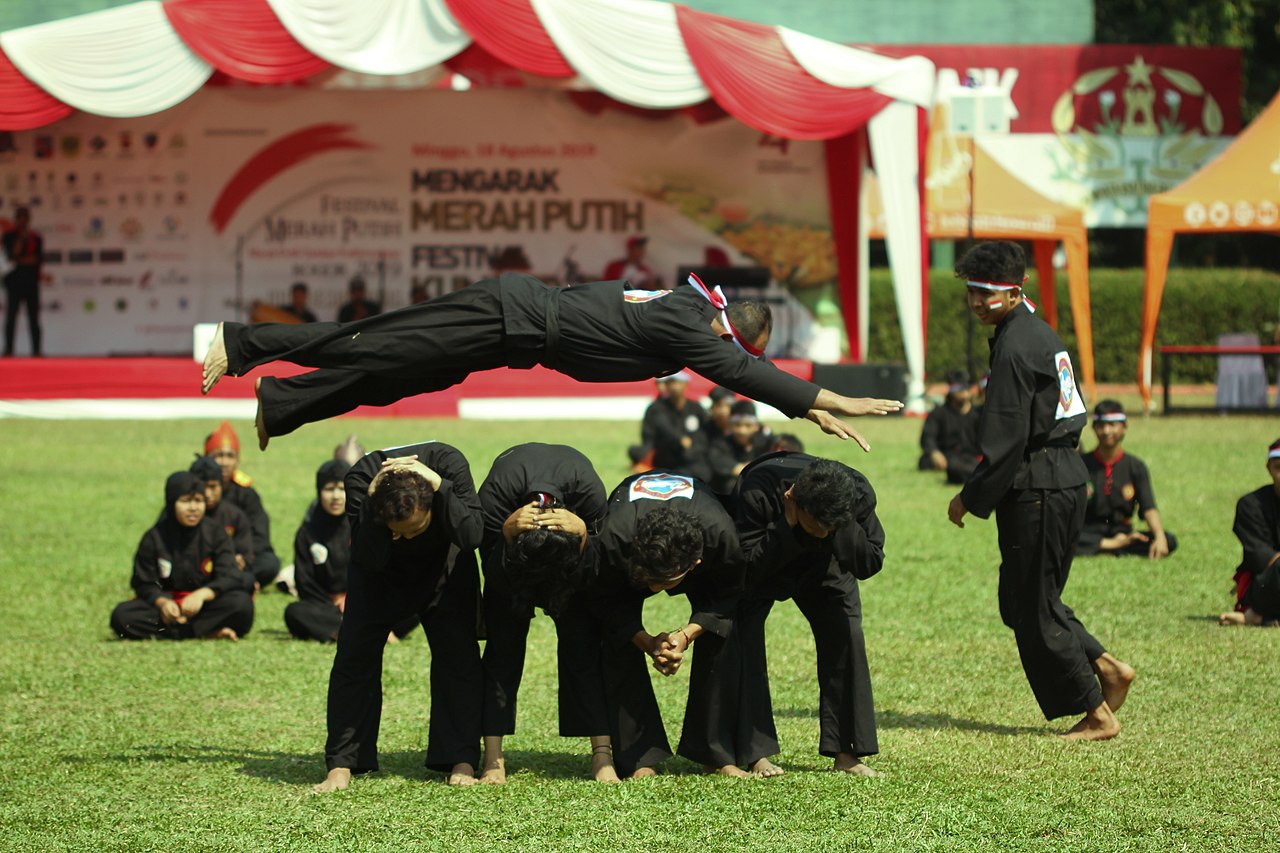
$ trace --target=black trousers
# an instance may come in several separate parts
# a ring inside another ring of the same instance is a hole
[[[284,610],[284,620],[291,635],[298,639],[328,642],[336,640],[342,623],[342,611],[335,605],[326,601],[296,601],[289,604]]]
[[[351,323],[271,324],[223,324],[230,375],[240,375],[257,366],[278,360],[320,369],[286,379],[264,378],[258,391],[268,435],[285,435],[302,425],[342,414],[362,405],[385,406],[409,396],[442,390],[463,381],[469,373],[506,365],[502,302],[496,282],[484,282],[431,300]]]
[[[215,599],[205,604],[199,613],[184,624],[165,625],[157,607],[137,598],[119,604],[113,611],[110,620],[110,627],[117,636],[124,639],[188,639],[206,636],[229,626],[242,638],[252,630],[254,615],[254,602],[246,592],[237,590],[219,594]]]
[[[749,765],[780,751],[772,707],[765,643],[765,624],[775,600],[747,595],[741,599],[733,627],[718,655],[708,655],[708,665],[701,667],[695,662],[684,731],[678,752],[683,756],[707,765]],[[808,621],[815,640],[818,688],[819,754],[830,757],[845,752],[860,757],[879,753],[870,673],[861,624],[861,605],[856,580],[841,573],[833,561],[823,572],[808,571],[793,588],[792,598]],[[690,726],[690,719],[698,721],[701,728]]]
[[[1102,692],[1090,664],[1106,651],[1088,631],[1061,598],[1069,573],[1086,506],[1086,486],[1065,490],[1012,490],[996,507],[1001,564],[999,578],[999,604],[1002,621],[1014,631],[1023,668],[1046,720],[1086,712],[1103,703]]]
[[[1244,596],[1244,603],[1263,616],[1264,621],[1272,621],[1280,618],[1280,560],[1277,560],[1260,573],[1255,575]]]
[[[610,717],[606,700],[602,651],[603,633],[580,602],[571,600],[556,617],[559,713],[559,732],[562,737],[596,737],[610,734]],[[529,627],[534,614],[533,607],[515,602],[499,571],[485,573],[484,599],[486,641],[483,655],[484,683],[482,734],[486,736],[504,736],[515,733],[518,695],[524,668]]]
[[[474,552],[460,552],[454,547],[447,566],[426,568],[414,578],[369,573],[353,564],[348,573],[348,592],[328,689],[328,736],[325,751],[327,769],[345,767],[361,773],[378,769],[377,743],[382,706],[382,657],[388,633],[404,619],[417,615],[421,620],[431,649],[430,682],[431,709],[425,765],[430,769],[445,772],[461,761],[477,766],[480,759],[482,670],[476,631],[479,584]]]
[[[5,323],[5,356],[14,354],[17,317],[22,306],[26,305],[29,333],[33,355],[40,355],[42,351],[42,330],[40,324],[40,312],[39,283],[34,271],[27,268],[20,268],[13,271],[5,280],[6,300]]]
[[[1076,556],[1089,556],[1101,553],[1101,540],[1121,532],[1129,532],[1129,529],[1117,525],[1085,523],[1077,537]],[[1107,553],[1145,557],[1149,556],[1149,542],[1136,541],[1122,549]],[[1179,545],[1174,533],[1165,531],[1169,554],[1174,553]],[[1150,537],[1150,530],[1142,531]]]
[[[279,574],[281,566],[279,557],[271,550],[266,550],[261,553],[256,554],[254,561],[246,570],[252,574],[253,579],[263,589],[269,588]]]

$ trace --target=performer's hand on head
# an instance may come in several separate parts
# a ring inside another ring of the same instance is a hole
[[[859,432],[849,425],[827,412],[819,409],[812,409],[806,414],[806,418],[818,425],[825,433],[837,436],[843,440],[851,438],[856,441],[863,450],[869,452],[871,448],[869,444]]]
[[[536,501],[517,508],[509,515],[503,526],[503,537],[509,543],[520,533],[536,529],[539,525],[538,521],[542,513]]]
[[[569,510],[562,508],[557,508],[550,510],[546,510],[541,513],[538,519],[538,526],[549,529],[569,532],[581,539],[587,535],[587,529],[584,521]]]
[[[418,460],[416,455],[390,458],[383,461],[380,472],[396,468],[400,468],[412,471],[424,477],[434,490],[439,490],[442,480],[440,475]]]
[[[963,502],[961,494],[957,494],[951,501],[948,507],[948,517],[950,521],[958,527],[963,528],[965,527],[963,520],[968,511]]]

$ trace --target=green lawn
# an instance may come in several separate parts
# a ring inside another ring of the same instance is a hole
[[[0,762],[0,850],[498,849],[695,850],[1275,850],[1280,836],[1279,631],[1219,628],[1213,617],[1231,604],[1230,578],[1240,552],[1230,530],[1235,499],[1265,482],[1264,448],[1280,431],[1275,418],[1135,418],[1127,443],[1149,462],[1167,526],[1179,535],[1182,550],[1161,564],[1099,558],[1077,563],[1065,598],[1110,649],[1140,673],[1114,742],[1067,745],[1050,736],[1070,721],[1044,722],[1021,673],[1013,639],[997,615],[995,523],[973,521],[961,532],[945,522],[952,489],[914,470],[919,420],[862,422],[875,450],[869,456],[797,424],[811,450],[845,460],[866,472],[877,489],[888,539],[886,569],[861,588],[883,752],[870,762],[887,777],[872,781],[835,775],[818,754],[813,641],[793,604],[778,605],[770,622],[770,671],[787,776],[770,780],[709,779],[678,758],[656,779],[605,787],[589,781],[586,742],[555,737],[554,631],[545,616],[534,621],[517,735],[508,739],[509,785],[452,790],[420,766],[427,720],[427,645],[420,633],[387,652],[381,771],[336,796],[310,797],[308,787],[323,778],[324,704],[332,647],[290,641],[283,627],[284,595],[260,595],[256,628],[242,643],[126,643],[109,638],[107,615],[127,595],[131,559],[139,537],[160,509],[164,476],[186,464],[213,422],[151,423],[0,421]],[[596,461],[607,486],[624,476],[624,450],[637,426],[621,423],[492,424],[456,421],[348,420],[311,426],[243,459],[273,516],[275,547],[284,557],[312,492],[312,472],[350,428],[372,448],[435,438],[463,449],[478,483],[498,451],[523,440],[559,441],[580,447]],[[688,672],[656,683],[673,744],[678,738]],[[651,628],[670,628],[685,616],[684,599],[659,597],[646,613]]]

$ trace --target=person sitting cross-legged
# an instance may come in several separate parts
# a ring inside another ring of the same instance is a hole
[[[1235,609],[1221,615],[1218,622],[1225,626],[1272,626],[1280,623],[1280,438],[1269,446],[1266,468],[1272,482],[1244,496],[1237,503],[1233,531],[1241,543],[1243,556],[1235,575],[1237,602]]]

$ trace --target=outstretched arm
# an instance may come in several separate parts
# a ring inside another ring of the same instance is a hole
[[[821,389],[806,417],[817,425],[825,432],[843,439],[853,438],[865,451],[870,451],[870,445],[859,432],[835,415],[854,417],[872,414],[883,415],[899,411],[904,405],[899,401],[870,398],[849,398],[826,389]]]

